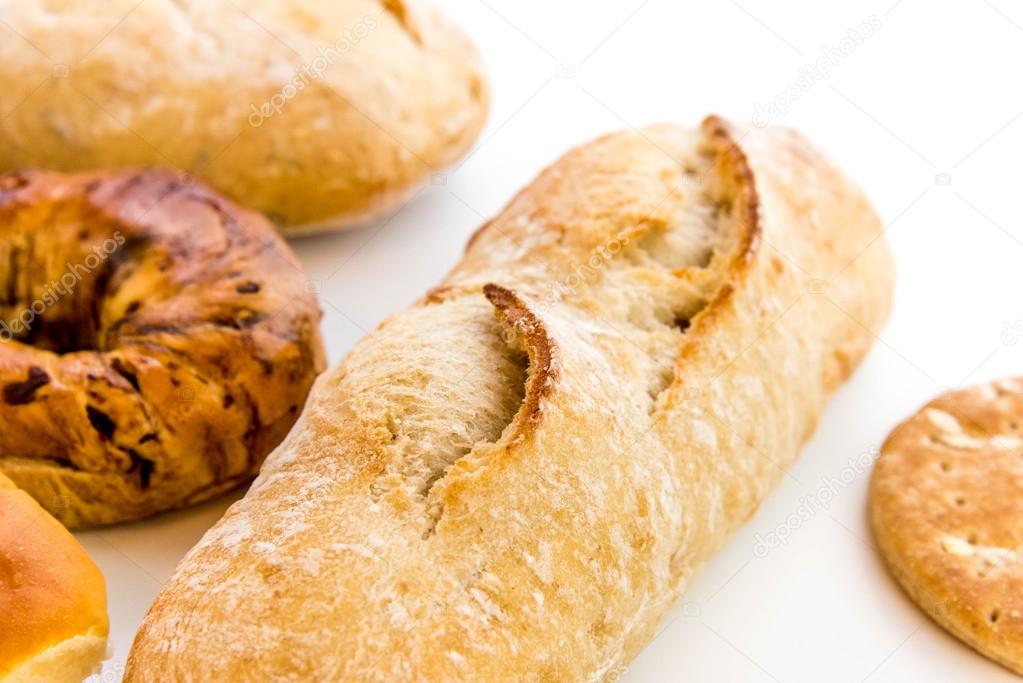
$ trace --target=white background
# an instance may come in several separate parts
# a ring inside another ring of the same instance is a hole
[[[468,234],[563,150],[606,131],[664,120],[695,124],[714,111],[749,127],[756,103],[767,104],[799,79],[801,71],[873,15],[881,26],[831,68],[830,76],[799,90],[777,122],[802,129],[867,190],[883,219],[899,271],[894,315],[861,369],[833,400],[798,464],[753,520],[701,574],[658,636],[626,672],[623,681],[1008,681],[1014,678],[933,626],[901,593],[880,566],[864,516],[868,474],[856,469],[827,507],[793,529],[787,542],[759,558],[756,540],[779,528],[807,496],[819,496],[827,477],[849,476],[849,461],[878,447],[891,427],[945,388],[1016,372],[1023,366],[1023,344],[1016,345],[1016,321],[1023,320],[1023,234],[1019,158],[1023,145],[1023,91],[1018,77],[1023,58],[1023,8],[1009,0],[958,2],[683,2],[672,0],[572,1],[451,0],[445,4],[483,51],[493,83],[492,117],[476,149],[463,165],[437,178],[392,217],[348,234],[309,238],[293,244],[320,289],[325,316],[323,327],[332,362],[340,359],[356,340],[437,282],[458,258]],[[79,535],[106,572],[110,592],[114,655],[103,680],[115,680],[144,610],[180,558],[229,503],[227,499],[141,523]]]

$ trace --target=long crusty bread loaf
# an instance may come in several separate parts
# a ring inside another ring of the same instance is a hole
[[[359,343],[341,365],[320,378],[296,428],[267,461],[253,487],[189,554],[151,608],[129,658],[126,680],[590,681],[612,679],[643,646],[696,570],[756,509],[811,434],[826,398],[860,361],[888,310],[894,272],[876,217],[864,197],[799,135],[783,128],[752,131],[741,138],[721,119],[709,118],[700,131],[666,125],[606,137],[568,153],[521,193],[473,238],[463,259],[441,286]]]

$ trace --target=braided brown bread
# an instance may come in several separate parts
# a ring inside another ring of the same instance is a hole
[[[0,425],[0,469],[68,526],[96,525],[138,518],[206,498],[254,476],[264,456],[278,444],[297,418],[314,379],[324,366],[317,302],[294,255],[263,217],[238,207],[201,185],[167,171],[68,174],[29,172],[0,176]]]
[[[758,507],[813,430],[826,398],[856,368],[889,310],[893,272],[878,220],[862,195],[800,135],[786,129],[753,130],[741,138],[722,120],[710,117],[699,131],[668,124],[611,135],[572,151],[544,172],[473,238],[465,256],[439,288],[362,340],[342,363],[319,379],[299,424],[267,461],[252,488],[192,550],[151,607],[129,657],[126,681],[590,681],[615,679],[646,642],[694,573]]]

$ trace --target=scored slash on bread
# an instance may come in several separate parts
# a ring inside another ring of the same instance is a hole
[[[184,559],[149,611],[129,655],[125,681],[306,679],[311,680],[596,681],[613,679],[653,636],[658,624],[701,565],[752,515],[812,432],[827,397],[858,365],[888,313],[894,272],[879,221],[862,194],[797,133],[778,127],[739,133],[724,120],[710,116],[698,130],[667,124],[609,135],[571,151],[542,173],[474,236],[463,258],[439,287],[359,342],[342,362],[319,379],[296,428],[266,462],[252,488]]]
[[[543,323],[514,292],[495,284],[488,284],[483,287],[483,292],[487,299],[494,307],[498,316],[512,333],[520,336],[527,352],[530,371],[523,401],[516,414],[516,419],[521,421],[513,430],[521,431],[541,420],[541,403],[549,394],[558,381],[558,371],[554,363],[554,343]]]

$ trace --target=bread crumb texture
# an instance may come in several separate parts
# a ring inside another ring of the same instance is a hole
[[[1023,673],[1023,565],[1020,561],[1023,540],[1023,382],[1019,379],[1003,379],[982,385],[953,391],[938,398],[893,431],[883,448],[872,478],[870,508],[874,534],[889,569],[911,598],[936,622],[984,655],[1019,673]]]
[[[612,681],[645,643],[697,569],[755,510],[812,431],[824,400],[859,361],[888,311],[892,270],[878,221],[863,196],[793,131],[767,128],[738,137],[724,121],[710,117],[699,131],[668,124],[610,135],[573,150],[544,172],[474,236],[461,263],[418,304],[386,321],[318,382],[298,426],[268,460],[254,486],[187,556],[146,617],[129,658],[127,681],[278,678],[283,680]],[[814,278],[828,278],[827,296],[808,292]]]

